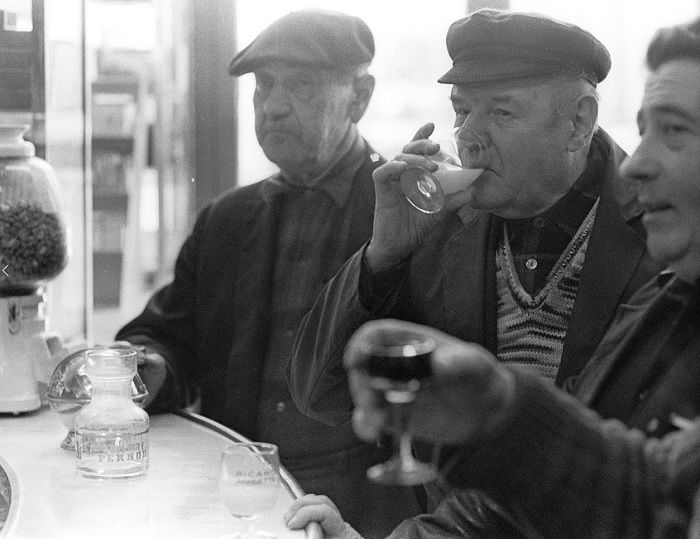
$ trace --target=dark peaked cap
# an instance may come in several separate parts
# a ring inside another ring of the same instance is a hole
[[[595,85],[606,77],[611,67],[610,55],[604,45],[588,32],[575,25],[567,23],[539,14],[482,9],[453,23],[449,28],[446,39],[447,48],[454,66],[438,81],[442,83],[464,84],[553,75],[565,73],[578,75]]]
[[[306,9],[289,13],[274,22],[260,33],[253,42],[235,56],[229,67],[229,74],[237,76],[253,71],[263,65],[272,62],[279,62],[327,68],[341,67],[371,62],[374,55],[374,39],[369,27],[359,18],[338,12],[316,9]]]

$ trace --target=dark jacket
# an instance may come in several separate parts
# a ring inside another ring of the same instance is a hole
[[[581,373],[567,381],[566,386],[579,401],[597,412],[604,406],[607,418],[619,419],[628,426],[641,432],[630,435],[629,439],[641,440],[642,433],[653,438],[663,436],[677,428],[673,423],[674,417],[691,419],[700,416],[700,297],[676,299],[668,293],[675,281],[660,285],[661,279],[654,277],[628,301],[620,305],[610,327]],[[433,512],[406,521],[394,531],[391,538],[468,537],[540,537],[532,527],[532,509],[528,509],[529,519],[517,519],[498,505],[473,490],[452,492]],[[621,520],[629,498],[636,504],[649,504],[642,486],[624,493],[626,472],[641,474],[635,463],[610,453],[602,455],[590,451],[591,462],[585,462],[587,453],[581,454],[580,468],[601,466],[605,457],[612,460],[611,466],[620,468],[606,477],[587,477],[620,498],[613,504],[587,502],[580,510],[601,513]],[[585,526],[567,529],[566,537],[639,537],[656,535],[653,510],[629,520],[627,531],[603,524],[595,535]],[[578,458],[571,454],[548,454],[543,442],[538,438],[536,452],[552,472],[535,480],[538,489],[548,492],[561,486],[548,486],[543,483],[557,474],[574,474],[562,460]],[[485,477],[463,478],[458,483],[481,487],[498,499],[501,489],[506,490],[509,480],[497,473]],[[663,343],[667,332],[673,330],[684,301],[691,303],[684,315],[691,323],[673,337],[673,354],[655,353],[653,342]],[[680,512],[689,514],[689,505],[696,486],[691,482],[686,490],[681,491],[686,498],[666,501],[680,506]],[[527,381],[528,395],[536,395],[527,408],[546,402],[548,398]],[[474,453],[469,465],[489,457],[487,451]],[[559,424],[557,434],[567,433],[571,436],[570,427]],[[528,414],[522,414],[522,421],[542,423]],[[523,426],[519,423],[509,434],[517,437]],[[680,477],[670,477],[667,481],[680,482],[680,489],[686,488]],[[635,380],[645,380],[644,390],[639,392]],[[623,442],[615,442],[618,451],[622,451]],[[690,471],[697,480],[700,469]],[[552,415],[546,407],[537,412]],[[622,431],[618,426],[612,426],[612,432]],[[599,523],[602,517],[596,516],[590,519]],[[514,501],[511,509],[523,504]],[[545,528],[556,528],[550,521]],[[583,486],[576,495],[584,495]],[[551,424],[560,422],[554,417]],[[524,469],[522,473],[536,473]]]
[[[200,391],[202,414],[250,438],[254,437],[258,400],[271,320],[270,301],[281,201],[279,196],[263,198],[260,194],[264,181],[226,193],[201,212],[191,234],[180,251],[176,264],[174,280],[151,298],[143,312],[120,331],[116,337],[144,345],[166,357],[174,373],[168,386],[159,393],[155,406],[168,409],[168,399],[178,380],[180,387],[196,388]],[[315,451],[297,462],[298,469],[290,469],[303,487],[335,498],[355,527],[368,534],[372,530],[384,535],[402,519],[418,511],[411,492],[370,485],[365,476],[366,467],[387,457],[386,451],[363,443],[353,436],[350,423],[336,427],[328,437],[328,447],[319,444]],[[371,160],[372,149],[365,143],[363,163],[353,179],[353,186],[346,205],[329,226],[337,226],[336,237],[348,237],[347,243],[337,242],[334,263],[324,268],[324,282],[332,277],[344,260],[359,248],[371,235],[374,204],[373,170],[382,163]],[[342,451],[338,451],[338,439],[354,440]],[[178,405],[185,403],[180,395]]]
[[[396,285],[373,312],[368,312],[359,301],[359,280],[363,251],[356,252],[327,285],[300,326],[288,371],[291,394],[300,410],[311,417],[330,424],[339,424],[349,417],[352,404],[342,363],[342,354],[346,341],[362,323],[370,319],[392,317],[429,325],[464,340],[480,343],[495,353],[497,340],[495,254],[502,219],[477,210],[467,217],[454,215],[435,231],[392,278]],[[617,170],[624,153],[603,131],[596,134],[609,150],[597,214],[589,240],[584,267],[564,343],[557,383],[577,374],[590,356],[606,330],[618,305],[623,302],[661,268],[647,255],[640,215],[630,184],[619,177]]]
[[[695,292],[677,293],[679,281],[676,277],[665,283],[663,277],[650,280],[629,302],[620,306],[613,324],[593,356],[579,376],[571,381],[571,391],[581,402],[606,418],[620,419],[629,426],[644,431],[648,436],[659,437],[675,429],[670,419],[674,413],[686,418],[700,416],[700,314],[700,299]],[[679,322],[678,313],[683,313]],[[666,347],[666,337],[670,342]]]
[[[627,428],[617,420],[601,421],[597,415],[562,393],[555,394],[539,380],[522,376],[510,408],[510,418],[487,444],[469,447],[446,467],[446,478],[457,488],[476,488],[486,492],[524,522],[530,538],[592,538],[629,539],[687,537],[691,516],[699,523],[700,449],[700,422],[697,417],[688,430],[672,432],[660,439],[646,437],[641,431]],[[470,537],[461,530],[451,533],[426,529],[422,534],[402,533],[395,537]],[[472,537],[515,538],[516,534],[484,533]],[[685,385],[693,384],[696,394],[700,389],[698,376],[686,381]]]
[[[119,331],[117,339],[137,341],[161,353],[168,361],[183,384],[201,389],[201,413],[247,436],[253,436],[260,381],[265,355],[270,316],[269,307],[276,242],[277,221],[281,210],[281,197],[262,198],[261,191],[264,181],[227,192],[201,211],[191,234],[182,247],[176,262],[174,280],[151,297],[143,312]],[[347,254],[337,258],[341,261],[359,248],[371,234],[374,204],[374,190],[371,174],[377,165],[370,158],[371,148],[367,147],[364,162],[354,178],[354,184],[345,209],[345,219],[335,221],[351,228],[348,244],[337,246]],[[327,267],[326,279],[330,278],[338,268]]]

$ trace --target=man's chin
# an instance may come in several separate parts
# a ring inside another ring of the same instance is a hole
[[[264,153],[267,158],[278,166],[282,170],[298,170],[303,164],[300,158],[301,153],[290,151],[288,147],[281,146],[266,145],[262,147]]]
[[[649,253],[657,260],[663,263],[684,281],[691,282],[695,282],[700,275],[700,245],[694,246],[685,235],[660,234],[655,231],[648,231],[647,240],[647,245]]]
[[[689,253],[685,256],[668,264],[668,267],[682,280],[691,284],[696,283],[700,285],[700,252],[696,253]]]

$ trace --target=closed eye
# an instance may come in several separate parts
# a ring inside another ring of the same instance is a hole
[[[455,108],[455,124],[454,122],[455,127],[463,125],[469,115],[471,111],[467,109],[463,108]]]
[[[273,85],[273,81],[272,80],[268,78],[267,78],[260,77],[256,78],[256,90],[259,92],[263,92],[270,89]]]
[[[495,116],[503,118],[507,118],[512,116],[511,112],[505,109],[496,109],[492,112]]]
[[[688,129],[685,125],[677,124],[666,124],[661,127],[662,132],[666,135],[675,135],[684,133],[688,131]]]

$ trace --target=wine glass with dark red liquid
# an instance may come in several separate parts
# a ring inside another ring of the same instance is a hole
[[[378,341],[365,343],[367,356],[365,370],[369,377],[369,386],[382,392],[390,409],[392,425],[395,431],[399,433],[398,439],[394,437],[395,453],[388,461],[370,467],[367,471],[367,475],[370,480],[384,484],[408,486],[428,482],[438,477],[435,465],[418,461],[412,454],[412,439],[406,428],[410,410],[421,386],[428,383],[432,372],[430,359],[436,345],[433,340],[417,332],[399,331],[389,334],[381,335]]]

